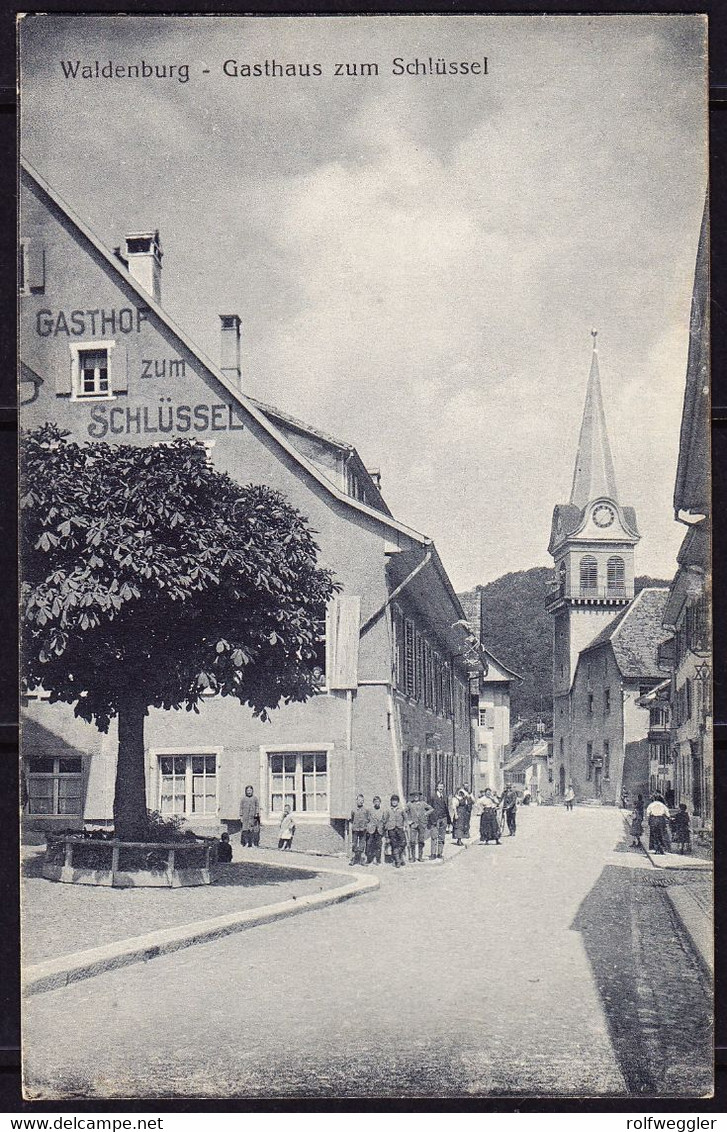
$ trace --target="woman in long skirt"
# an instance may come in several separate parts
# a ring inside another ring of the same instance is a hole
[[[456,806],[455,817],[453,827],[453,837],[458,845],[463,845],[463,838],[467,838],[469,834],[470,817],[472,805],[469,797],[461,787],[456,796]]]
[[[498,817],[498,809],[499,801],[490,788],[487,788],[478,803],[481,808],[480,825],[480,843],[487,843],[491,840],[500,845],[500,829]]]

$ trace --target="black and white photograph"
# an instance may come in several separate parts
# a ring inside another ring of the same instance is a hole
[[[20,762],[23,1089],[26,1101],[567,1098],[689,1100],[713,1095],[713,816],[707,18],[699,15],[205,16],[30,14],[19,19]]]

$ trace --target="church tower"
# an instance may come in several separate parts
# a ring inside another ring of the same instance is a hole
[[[553,618],[554,641],[553,660],[553,745],[554,785],[561,796],[571,779],[570,692],[580,653],[634,596],[634,548],[640,537],[633,508],[622,506],[619,500],[604,411],[599,372],[596,331],[592,331],[593,350],[569,504],[556,504],[553,514],[549,551],[554,560],[555,581],[546,601],[546,608]]]

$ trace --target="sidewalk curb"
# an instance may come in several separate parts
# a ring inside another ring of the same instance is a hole
[[[648,844],[642,840],[642,849],[655,868],[667,870],[688,870],[696,872],[711,872],[714,866],[712,861],[673,853],[658,854],[648,848]]]
[[[380,879],[369,875],[356,877],[338,888],[287,900],[239,913],[233,913],[172,928],[153,931],[143,935],[63,956],[27,967],[22,978],[23,993],[27,995],[50,991],[99,974],[167,954],[200,943],[208,942],[236,932],[315,909],[339,903],[380,887]],[[349,876],[334,869],[321,869],[317,871],[340,876]],[[293,865],[286,861],[286,867],[308,871],[307,867]]]
[[[673,886],[665,890],[674,912],[699,959],[711,978],[714,976],[714,941],[710,922],[686,886]],[[702,925],[706,931],[700,931],[698,925]]]

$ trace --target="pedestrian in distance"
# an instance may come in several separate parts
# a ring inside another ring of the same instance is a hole
[[[393,794],[390,799],[390,807],[385,816],[384,827],[390,845],[393,862],[396,868],[404,867],[405,863],[404,856],[407,844],[406,833],[406,818],[403,810],[400,806],[400,799],[398,794]]]
[[[468,793],[464,788],[460,788],[456,796],[456,808],[454,817],[453,832],[453,837],[459,846],[463,845],[463,838],[469,837],[469,832],[472,804]]]
[[[291,850],[293,838],[295,832],[296,826],[291,810],[290,806],[286,804],[284,808],[279,828],[278,850]]]
[[[661,795],[657,793],[645,811],[649,827],[649,839],[650,849],[661,856],[669,849],[668,828],[669,811]]]
[[[643,831],[643,822],[642,818],[635,807],[630,816],[629,823],[629,829],[632,840],[632,847],[641,848],[641,838]]]
[[[498,812],[499,800],[490,788],[486,788],[478,800],[478,807],[480,811],[480,843],[488,844],[491,840],[500,845],[500,824],[498,818]]]
[[[516,833],[516,818],[518,798],[516,791],[508,784],[503,794],[501,800],[503,815],[507,823],[509,836],[513,837]]]
[[[357,864],[364,865],[366,861],[366,843],[369,818],[369,811],[365,806],[364,794],[358,794],[356,800],[356,805],[352,812],[351,817],[352,856],[350,862],[351,867]]]
[[[411,862],[422,861],[425,843],[428,833],[428,816],[432,809],[422,798],[420,792],[411,792],[409,802],[405,810],[405,814],[408,824],[408,831],[409,857]]]
[[[463,838],[469,839],[471,832],[471,824],[472,810],[475,803],[475,799],[474,795],[471,791],[469,784],[464,784],[460,791],[465,797],[464,830]]]
[[[691,853],[691,829],[690,818],[686,804],[682,802],[679,805],[678,811],[671,820],[674,842],[680,846],[680,854]]]
[[[377,794],[372,801],[372,808],[369,812],[369,819],[367,825],[366,854],[367,863],[381,865],[383,839],[385,832],[385,819],[386,813],[382,808],[381,798]]]
[[[219,843],[217,847],[217,861],[220,863],[228,863],[232,861],[232,849],[228,832],[223,832]]]
[[[635,808],[639,815],[643,822],[645,809],[645,805],[642,793],[638,793]]]
[[[566,811],[572,811],[574,806],[575,797],[575,793],[572,784],[569,784],[564,796],[564,799]]]
[[[446,832],[450,819],[449,805],[445,793],[444,783],[437,784],[435,793],[430,802],[429,826],[431,839],[430,859],[443,859],[443,854]]]
[[[254,792],[252,785],[245,786],[245,792],[240,804],[241,834],[241,845],[251,847],[259,844],[259,825],[260,821],[259,802]],[[257,841],[254,837],[257,828]]]

